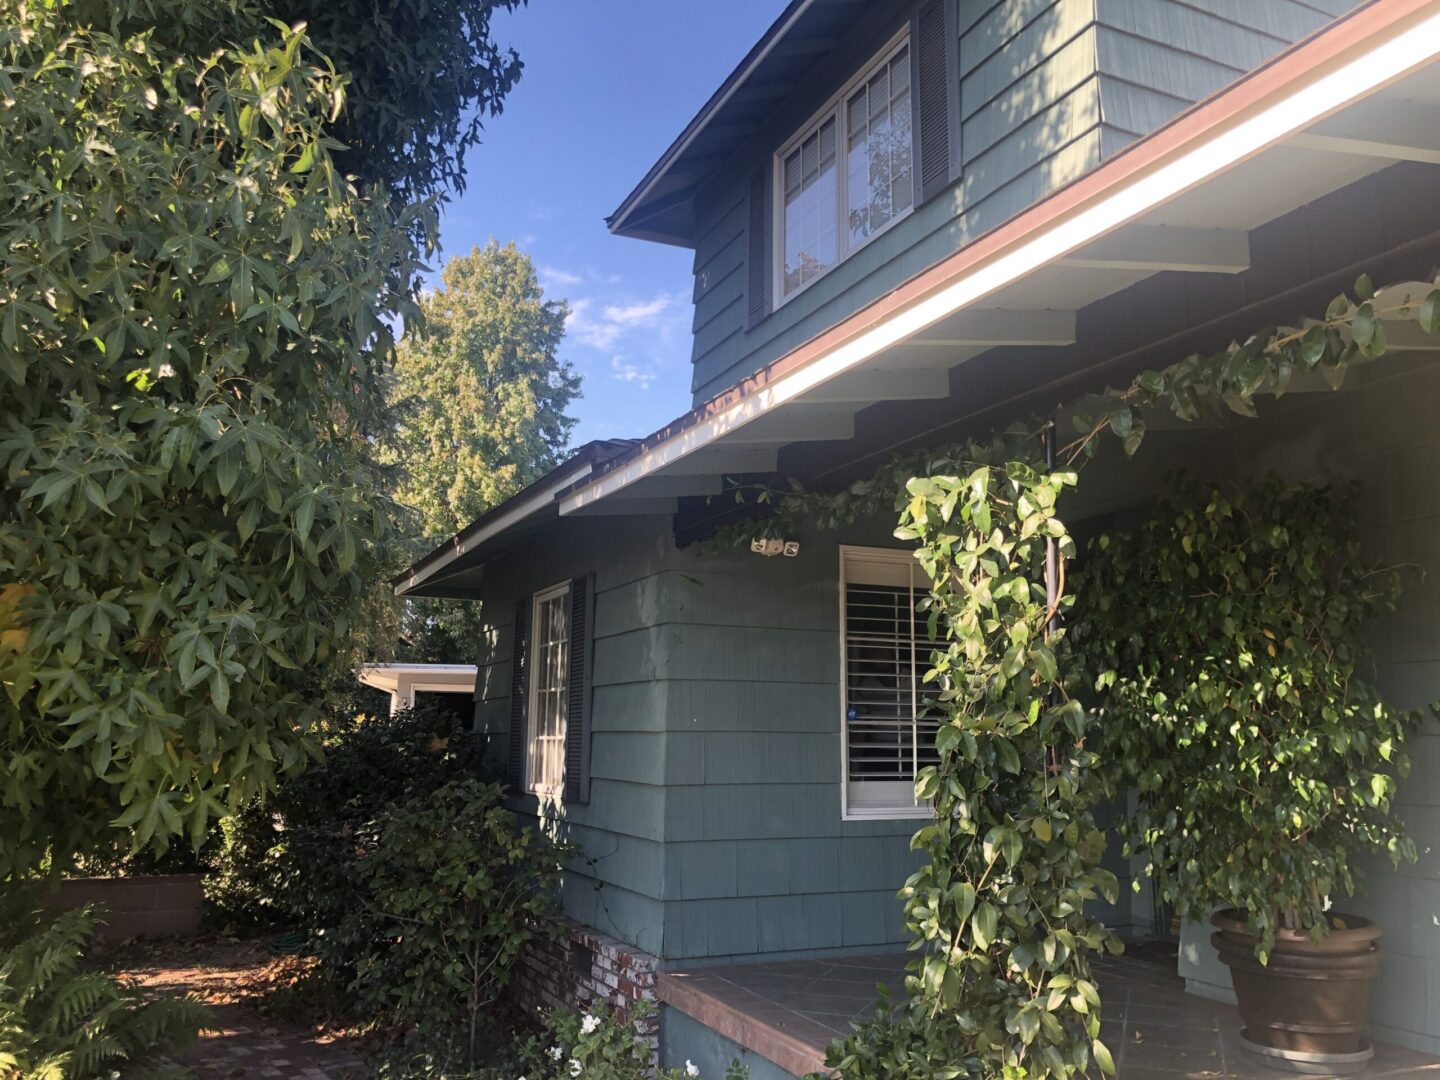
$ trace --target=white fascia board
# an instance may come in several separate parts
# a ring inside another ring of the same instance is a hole
[[[429,580],[451,563],[510,528],[555,505],[557,497],[576,483],[581,481],[593,471],[593,466],[588,463],[567,473],[490,522],[464,541],[450,549],[445,556],[423,570],[407,578],[393,589],[396,595],[402,595]]]
[[[1435,13],[1349,60],[1340,67],[1209,137],[1153,171],[1128,182],[1050,226],[1012,250],[812,362],[647,451],[624,466],[607,473],[561,500],[562,515],[620,490],[713,443],[778,406],[872,358],[949,315],[1096,240],[1424,64],[1440,55],[1440,13]]]

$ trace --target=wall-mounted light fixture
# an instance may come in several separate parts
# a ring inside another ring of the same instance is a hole
[[[757,538],[751,541],[750,550],[754,553],[770,557],[781,555],[788,557],[797,557],[801,548],[798,540],[792,540]]]

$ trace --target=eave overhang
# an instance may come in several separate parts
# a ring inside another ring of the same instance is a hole
[[[995,350],[1064,347],[1075,342],[1075,311],[1160,273],[1236,274],[1249,264],[1248,232],[1399,161],[1440,162],[1440,0],[1373,0],[1265,65],[781,358],[660,429],[567,473],[564,466],[429,555],[396,584],[403,595],[473,595],[475,570],[510,537],[561,518],[602,514],[654,514],[672,507],[679,496],[717,494],[726,476],[775,473],[780,454],[802,443],[843,443],[852,437],[857,412],[879,403],[948,399],[958,411],[985,404],[966,383],[964,363]]]
[[[876,0],[792,0],[607,221],[613,234],[688,247],[692,242],[694,196],[813,69],[817,56],[832,49],[855,23],[856,14]]]
[[[1242,268],[1247,230],[1397,161],[1440,161],[1440,80],[1432,66],[1440,54],[1440,0],[1373,0],[1315,34],[845,320],[636,444],[561,498],[560,515],[574,514],[658,478],[697,470],[684,464],[702,453],[721,462],[728,451],[773,452],[788,442],[782,435],[791,419],[829,409],[835,431],[843,431],[843,411],[836,417],[832,401],[849,397],[843,386],[863,378],[912,377],[938,363],[950,368],[990,348],[1025,344],[1037,324],[1063,338],[1063,318],[1074,309],[1160,271],[1231,273]],[[887,398],[883,388],[862,405]],[[774,428],[774,439],[756,435]]]

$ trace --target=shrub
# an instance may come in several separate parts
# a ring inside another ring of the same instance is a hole
[[[548,1018],[549,1033],[527,1046],[525,1077],[529,1080],[572,1080],[576,1077],[599,1077],[605,1080],[682,1080],[700,1077],[700,1070],[688,1061],[683,1069],[657,1070],[653,1067],[651,1047],[637,1032],[633,1022],[652,1017],[654,1006],[647,1002],[638,1002],[624,1015],[598,1004],[585,1014],[568,1010],[554,1011]],[[746,1080],[749,1069],[733,1060],[724,1075],[724,1080]]]
[[[206,1018],[205,1008],[196,1001],[171,998],[146,1000],[101,972],[84,969],[84,959],[95,933],[98,917],[91,907],[56,914],[43,910],[32,891],[12,888],[4,904],[0,904],[0,1075],[9,1080],[74,1080],[98,1075],[103,1067],[130,1060],[152,1049],[193,1039]]]
[[[472,778],[456,780],[386,810],[356,837],[361,850],[356,866],[357,889],[345,918],[320,940],[321,958],[334,970],[353,970],[349,988],[360,1011],[444,1039],[458,1034],[471,1058],[479,1049],[481,1015],[496,1002],[520,956],[554,908],[566,848],[534,830],[523,828],[502,803],[502,787]]]
[[[1233,491],[1183,481],[1144,527],[1099,538],[1081,578],[1069,643],[1099,695],[1099,750],[1138,796],[1139,809],[1127,826],[1128,846],[1145,858],[1159,895],[1187,917],[1204,918],[1217,906],[1244,909],[1263,961],[1279,925],[1325,934],[1328,898],[1353,894],[1352,856],[1366,849],[1413,860],[1414,848],[1391,809],[1397,779],[1409,769],[1402,746],[1414,716],[1391,709],[1365,677],[1368,664],[1362,631],[1373,615],[1393,609],[1399,595],[1398,574],[1366,564],[1351,536],[1345,501],[1315,487],[1289,487],[1273,479]]]
[[[250,925],[291,925],[317,931],[336,926],[350,909],[355,889],[356,838],[386,807],[477,772],[481,741],[457,724],[452,714],[439,704],[428,701],[392,716],[368,717],[341,708],[327,720],[321,742],[325,757],[301,774],[284,780],[269,798],[253,801],[222,823],[222,839],[206,883],[207,897],[220,914],[233,922]]]
[[[391,527],[392,509],[373,449],[388,427],[382,390],[396,326],[416,313],[413,295],[422,266],[412,230],[432,217],[428,206],[400,212],[385,198],[356,190],[332,160],[331,118],[345,106],[345,83],[299,30],[262,22],[213,53],[189,53],[150,29],[194,22],[187,0],[135,0],[117,6],[145,11],[114,34],[87,21],[97,4],[0,0],[0,127],[0,218],[7,222],[0,299],[0,632],[0,876],[31,871],[49,853],[110,847],[119,829],[138,846],[203,839],[211,823],[308,761],[319,704],[309,693],[314,674],[347,648]]]

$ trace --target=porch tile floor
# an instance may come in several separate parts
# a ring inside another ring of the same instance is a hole
[[[797,1076],[822,1070],[826,1045],[849,1032],[851,1023],[871,1016],[878,983],[902,993],[906,954],[883,954],[869,957],[791,961],[705,968],[659,975],[657,993],[661,1000]],[[1095,964],[1102,997],[1102,1036],[1116,1058],[1120,1080],[1280,1080],[1284,1075],[1251,1061],[1238,1046],[1238,1019],[1234,1008],[1184,993],[1183,982],[1170,968],[1146,961],[1123,958],[1101,960]],[[1440,1060],[1398,1048],[1380,1045],[1367,1075],[1378,1080],[1440,1080]]]

